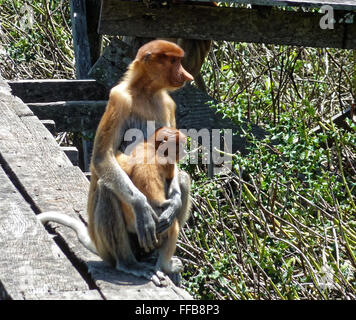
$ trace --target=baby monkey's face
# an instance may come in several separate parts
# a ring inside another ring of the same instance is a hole
[[[168,158],[169,162],[173,163],[183,158],[186,154],[185,147],[187,142],[187,138],[183,133],[178,130],[174,128],[162,127],[155,132],[155,141],[156,153],[158,157]]]

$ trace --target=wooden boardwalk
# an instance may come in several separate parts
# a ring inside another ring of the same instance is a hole
[[[46,230],[36,218],[37,213],[52,210],[62,211],[84,221],[86,220],[86,204],[89,182],[78,167],[73,166],[50,133],[26,105],[18,98],[12,95],[7,84],[0,77],[0,285],[0,299],[145,299],[193,299],[185,291],[172,285],[160,289],[149,281],[119,272],[106,264],[98,257],[86,250],[78,241],[74,232],[67,228],[53,223]]]

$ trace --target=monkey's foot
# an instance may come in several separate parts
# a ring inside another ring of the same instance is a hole
[[[116,267],[117,270],[122,271],[126,273],[131,274],[138,277],[142,277],[146,279],[150,280],[157,286],[167,286],[169,282],[169,279],[167,282],[167,278],[165,274],[159,270],[156,269],[154,265],[149,264],[140,262],[141,263],[138,262],[134,265],[129,265],[131,266],[124,265],[117,262]]]
[[[162,270],[170,279],[176,286],[179,286],[181,281],[181,276],[180,274],[183,269],[183,265],[180,259],[179,258],[174,256],[174,258],[173,256],[169,262],[169,263],[164,264],[159,258],[156,265],[157,270]]]
[[[177,257],[172,257],[170,263],[170,267],[171,273],[181,273],[179,272],[183,271],[183,264],[181,260]]]
[[[169,282],[169,277],[167,276],[162,272],[158,270],[156,270],[155,272],[155,276],[154,274],[151,279],[154,283],[154,284],[158,286],[162,286],[164,287],[168,286]]]
[[[178,257],[173,256],[169,262],[168,263],[164,263],[160,260],[158,260],[157,264],[159,267],[159,269],[164,270],[162,271],[168,274],[175,273],[180,273],[183,269],[183,265],[181,261]]]

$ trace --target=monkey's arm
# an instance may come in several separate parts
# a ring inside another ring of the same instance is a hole
[[[80,242],[89,250],[95,254],[97,254],[95,247],[90,238],[88,232],[87,227],[81,222],[65,214],[53,211],[49,211],[36,215],[43,225],[49,221],[57,222],[71,228],[71,229],[75,231]]]
[[[180,210],[182,206],[181,198],[182,198],[181,192],[179,184],[179,174],[177,165],[175,165],[174,175],[169,187],[168,192],[168,198],[163,205],[165,209],[158,219],[157,229],[157,233],[162,233],[168,229],[172,224],[177,214]],[[176,126],[176,119],[175,117],[176,105],[173,99],[167,94],[165,97],[165,106],[169,107],[170,113],[170,127],[175,128]]]
[[[137,189],[124,171],[117,162],[115,156],[115,152],[119,147],[122,141],[124,132],[122,132],[123,124],[124,120],[129,116],[129,107],[124,97],[119,90],[112,90],[107,108],[98,127],[94,143],[92,163],[92,167],[98,177],[98,183],[104,184],[110,190],[122,201],[126,202],[132,207],[135,217],[135,221],[139,243],[141,247],[147,251],[154,248],[157,242],[156,233],[156,226],[157,216],[144,195]]]
[[[157,229],[157,233],[162,233],[171,226],[177,214],[180,210],[182,206],[182,199],[181,201],[182,196],[179,184],[179,174],[177,165],[175,165],[175,169],[174,178],[172,179],[168,193],[168,198],[164,205],[165,209],[158,219]]]

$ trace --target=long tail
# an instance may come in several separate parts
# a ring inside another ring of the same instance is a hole
[[[78,239],[82,245],[95,254],[98,254],[96,250],[95,246],[89,236],[87,228],[83,223],[78,220],[67,215],[59,212],[52,211],[48,211],[37,215],[37,218],[44,224],[50,221],[56,222],[66,226],[70,228],[76,232]]]

